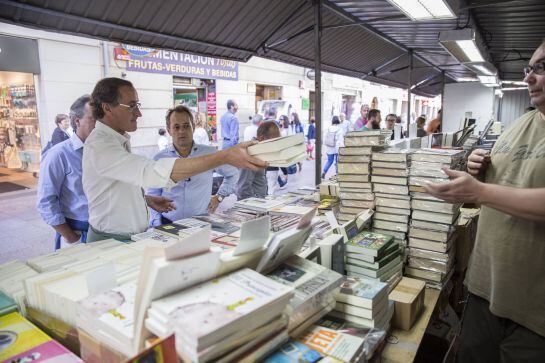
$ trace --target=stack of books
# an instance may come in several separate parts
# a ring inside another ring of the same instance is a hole
[[[342,275],[318,264],[295,255],[289,258],[266,276],[282,284],[294,288],[295,294],[289,305],[287,313],[289,320],[288,330],[291,332],[298,328],[304,323],[307,327],[322,318],[328,312],[323,309],[335,303],[335,296],[342,281]]]
[[[307,360],[302,360],[303,356],[294,354],[304,349],[293,348],[289,341],[286,348],[280,350],[290,358],[280,361],[285,362],[311,362],[315,361],[326,362],[369,362],[383,344],[387,333],[383,330],[367,327],[349,322],[333,317],[328,316],[312,326],[303,334],[297,338],[298,341],[324,357],[323,359]],[[265,362],[277,362],[272,359]],[[315,353],[310,357],[315,357]]]
[[[179,355],[182,359],[190,361],[208,361],[230,355],[234,360],[239,361],[260,343],[273,341],[274,345],[261,356],[253,358],[259,359],[268,354],[279,344],[287,339],[286,323],[283,312],[293,296],[293,289],[264,276],[252,270],[246,268],[204,283],[172,295],[153,301],[148,311],[146,326],[152,333],[160,337],[166,337],[174,331],[176,336],[176,347]],[[280,335],[280,342],[274,339]]]
[[[410,160],[409,159],[410,154],[409,150],[393,149],[373,151],[372,157],[372,165],[371,180],[375,198],[376,211],[373,217],[373,230],[380,233],[392,234],[398,244],[406,246],[406,233],[408,232],[410,215],[411,211],[410,206],[410,198],[408,184]]]
[[[370,165],[372,150],[375,148],[381,148],[387,144],[387,140],[381,131],[366,131],[362,132],[350,132],[345,135],[344,142],[345,146],[339,149],[338,172],[337,179],[339,183],[341,204],[340,210],[337,219],[342,222],[346,222],[355,218],[357,214],[366,209],[372,209],[374,206],[374,198],[370,181]]]
[[[105,286],[111,287],[137,281],[138,280],[144,254],[144,250],[148,247],[155,247],[164,248],[164,243],[153,240],[142,240],[128,244],[113,240],[106,240],[86,245],[84,249],[89,251],[89,258],[68,262],[54,270],[44,272],[25,279],[24,283],[26,295],[26,303],[33,308],[50,316],[60,320],[72,326],[76,326],[76,320],[77,302],[93,294],[95,290]],[[42,259],[40,265],[49,265],[46,259]],[[52,258],[58,262],[59,254],[53,254]],[[98,249],[98,255],[94,251]]]
[[[365,278],[353,277],[346,277],[337,296],[337,302],[333,312],[330,315],[344,320],[350,322],[372,328],[376,328],[387,331],[393,314],[393,304],[390,304],[388,298],[388,284],[379,281]]]
[[[262,141],[255,145],[248,147],[248,153],[260,159],[269,163],[269,166],[276,167],[287,167],[305,158],[306,156],[306,147],[304,141],[304,136],[301,132],[297,134]]]
[[[347,275],[357,277],[372,279],[378,281],[387,283],[390,290],[394,288],[401,278],[403,262],[399,244],[395,242],[394,237],[390,235],[367,231],[363,231],[347,242],[345,247],[346,251],[346,265]]]
[[[412,199],[411,204],[412,213],[409,234],[408,262],[405,271],[405,275],[426,281],[428,287],[441,289],[450,278],[453,272],[454,258],[455,223],[459,214],[460,204],[447,203],[426,193],[423,187],[424,183],[442,183],[449,182],[449,177],[443,172],[442,168],[459,169],[463,167],[465,152],[460,150],[444,149],[422,149],[413,153],[410,170],[409,185]]]
[[[26,315],[25,307],[26,295],[24,285],[24,281],[28,278],[38,275],[39,273],[24,263],[19,261],[10,261],[0,266],[0,276],[3,276],[0,280],[0,291],[16,302],[22,314]]]

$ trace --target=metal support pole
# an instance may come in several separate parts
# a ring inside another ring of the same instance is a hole
[[[409,50],[409,69],[408,76],[409,74],[407,91],[408,93],[408,97],[407,118],[407,125],[406,129],[407,131],[407,135],[409,135],[410,120],[411,112],[411,87],[413,82],[412,79],[413,59],[413,52]]]
[[[441,117],[438,131],[443,131],[442,125],[444,110],[444,93],[445,89],[446,79],[445,71],[443,71],[442,74],[441,94]]]
[[[313,0],[314,12],[314,43],[315,49],[315,129],[316,133],[315,154],[316,155],[315,162],[315,184],[317,185],[321,183],[321,168],[322,146],[322,104],[321,81],[321,42],[322,20],[322,0]]]

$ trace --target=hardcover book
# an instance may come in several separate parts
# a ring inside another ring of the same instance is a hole
[[[388,295],[387,286],[385,283],[371,279],[346,276],[341,286],[341,289],[336,298],[338,302],[359,306],[368,309],[372,309],[376,307],[380,301]]]
[[[392,236],[367,231],[363,231],[347,242],[346,247],[346,251],[349,252],[359,253],[374,256],[380,256],[394,240]]]

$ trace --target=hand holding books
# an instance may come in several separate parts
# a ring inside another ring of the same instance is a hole
[[[469,173],[474,176],[483,176],[487,168],[490,163],[490,155],[488,151],[481,149],[477,149],[472,152],[468,158],[467,169]]]
[[[268,163],[256,157],[249,154],[247,149],[251,146],[258,143],[255,141],[248,141],[236,145],[227,149],[220,151],[224,154],[226,163],[234,166],[238,168],[243,168],[247,169],[256,170],[267,167]]]
[[[441,169],[451,178],[451,182],[441,183],[428,183],[423,186],[426,192],[437,198],[444,200],[451,203],[480,203],[483,192],[484,183],[478,181],[466,172],[453,170],[446,168]]]

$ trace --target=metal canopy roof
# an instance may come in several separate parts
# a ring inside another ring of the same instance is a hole
[[[313,68],[314,64],[314,45],[312,29],[314,22],[312,1],[306,0],[158,0],[154,1],[140,0],[36,0],[24,1],[0,0],[0,20],[31,27],[131,44],[184,51],[245,62],[255,55]],[[384,0],[355,1],[323,0],[322,67],[325,71],[363,78],[388,85],[407,88],[409,76],[409,50],[414,54],[412,78],[413,93],[431,95],[440,93],[443,70],[449,83],[457,78],[473,74],[438,45],[439,31],[463,27],[466,23],[484,29],[492,60],[500,69],[500,75],[508,79],[521,79],[514,74],[522,68],[515,62],[506,62],[504,57],[526,58],[537,46],[545,26],[541,22],[545,8],[542,0],[493,2],[489,0],[469,1],[469,5],[461,10],[458,20],[412,22],[396,8]]]

